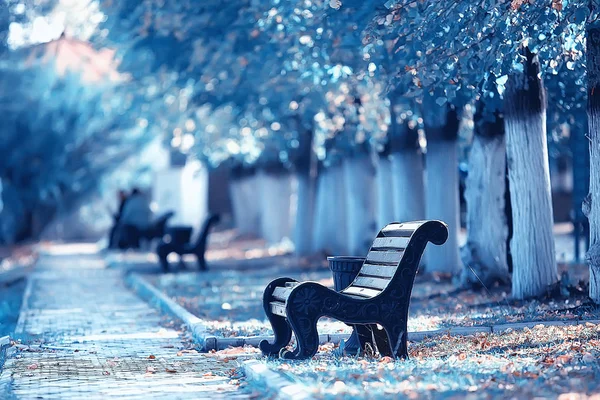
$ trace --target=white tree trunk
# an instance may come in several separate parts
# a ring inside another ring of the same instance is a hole
[[[296,173],[295,178],[296,187],[295,194],[295,209],[294,218],[295,222],[294,231],[294,239],[295,253],[302,256],[310,254],[312,245],[312,235],[313,231],[312,227],[314,218],[313,213],[313,208],[314,188],[312,182],[312,178],[309,173]]]
[[[345,188],[343,176],[343,170],[341,165],[336,165],[324,169],[319,173],[317,182],[317,192],[314,219],[313,251],[324,251],[328,254],[337,255],[343,255],[347,254],[346,240],[346,217]]]
[[[380,155],[377,159],[376,181],[377,187],[377,228],[380,229],[390,223],[395,221],[394,216],[394,193],[392,189],[392,163],[390,159],[387,155]]]
[[[393,200],[394,212],[393,216],[395,221],[400,222],[404,222],[422,220],[425,218],[425,203],[424,170],[423,157],[421,152],[414,149],[404,149],[397,151],[393,151],[390,156],[392,167],[392,182],[391,189]]]
[[[482,283],[487,287],[498,281],[508,283],[510,279],[507,256],[508,227],[505,208],[506,150],[505,138],[502,132],[492,137],[486,137],[475,134],[469,157],[469,170],[466,182],[465,197],[467,205],[467,243],[461,250],[464,267],[461,279],[463,286],[478,286]]]
[[[453,275],[458,273],[462,266],[459,251],[458,234],[460,229],[458,159],[456,140],[428,140],[426,159],[426,215],[427,219],[441,220],[448,225],[449,233],[448,241],[442,246],[429,246],[425,254],[427,272],[447,273]]]
[[[590,229],[590,248],[586,257],[590,271],[589,297],[596,303],[600,303],[600,65],[598,61],[600,54],[600,24],[592,24],[587,27],[587,56],[588,86],[588,103],[587,107],[590,142],[590,185],[589,194],[584,205],[584,213],[588,216]]]
[[[259,182],[259,189],[254,189],[254,194],[260,198],[261,211],[260,216],[261,235],[269,245],[278,243],[284,238],[290,238],[291,232],[291,198],[292,192],[290,175],[286,173],[272,173],[261,170],[258,174]]]
[[[519,299],[543,295],[558,280],[553,235],[553,221],[546,135],[546,112],[540,115],[519,119],[505,118],[510,191],[513,219],[513,236],[510,243],[513,262],[512,296]]]
[[[375,189],[374,185],[375,177],[375,172],[371,158],[367,153],[361,154],[345,159],[343,164],[346,189],[347,235],[349,255],[356,256],[366,255],[368,251],[376,233],[375,208]]]
[[[505,94],[505,127],[507,147],[507,159],[512,212],[513,234],[510,244],[513,264],[512,289],[512,296],[518,299],[544,295],[558,280],[553,232],[553,219],[547,145],[545,95],[542,83],[538,76],[539,71],[532,53],[527,53],[527,61],[524,74],[514,74],[509,80]]]
[[[230,190],[235,224],[239,234],[260,236],[260,198],[256,191],[258,180],[256,174],[233,179],[230,182]]]

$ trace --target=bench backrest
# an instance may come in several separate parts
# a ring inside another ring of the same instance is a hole
[[[209,232],[212,226],[220,222],[220,214],[210,214],[204,222],[194,245],[194,249],[204,252]]]
[[[446,241],[448,234],[447,225],[440,221],[414,221],[405,223],[390,223],[381,230],[374,241],[359,273],[352,283],[342,293],[366,299],[374,297],[382,293],[391,286],[396,286],[399,282],[404,287],[411,288],[417,271],[421,256],[428,241],[438,245],[442,244]]]

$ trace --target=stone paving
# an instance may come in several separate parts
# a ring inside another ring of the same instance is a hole
[[[257,398],[239,375],[237,362],[195,352],[183,333],[168,323],[159,313],[125,287],[122,272],[106,269],[101,257],[93,255],[42,255],[35,272],[30,275],[15,335],[22,338],[22,344],[13,346],[0,377],[0,399],[104,399],[108,398],[131,399],[167,398],[172,399],[230,398]]]

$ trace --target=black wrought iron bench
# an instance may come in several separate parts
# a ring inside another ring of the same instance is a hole
[[[155,239],[162,239],[165,234],[166,230],[166,226],[170,218],[172,218],[176,213],[169,211],[156,219],[147,229],[140,231],[140,239],[152,240]]]
[[[274,332],[275,342],[262,341],[259,346],[264,355],[278,355],[287,359],[304,359],[313,357],[318,350],[319,340],[316,323],[320,317],[327,316],[353,325],[358,333],[362,351],[369,344],[383,356],[408,358],[407,343],[407,320],[411,291],[422,254],[428,241],[440,246],[448,239],[447,225],[440,221],[416,221],[404,223],[392,223],[383,228],[376,237],[358,275],[350,286],[338,293],[315,282],[299,282],[290,278],[280,278],[271,282],[264,291],[263,305]],[[293,352],[286,349],[294,332],[297,344]]]
[[[213,225],[217,224],[220,220],[220,216],[217,214],[211,214],[205,221],[202,227],[199,235],[195,243],[185,243],[175,240],[171,240],[167,242],[163,240],[158,246],[156,251],[162,268],[165,270],[169,270],[169,264],[167,259],[169,254],[174,253],[178,254],[180,257],[187,254],[192,254],[197,257],[198,265],[200,270],[207,270],[205,255],[208,236]]]

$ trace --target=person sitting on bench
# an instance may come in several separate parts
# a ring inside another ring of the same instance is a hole
[[[141,232],[146,230],[150,225],[152,217],[152,212],[148,201],[138,188],[134,188],[130,196],[127,200],[123,209],[120,220],[120,234],[119,247],[123,248],[127,248],[131,247],[136,248],[140,247]]]

